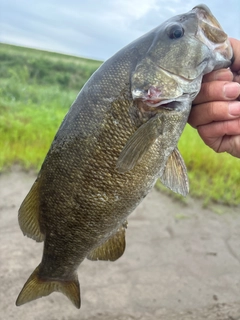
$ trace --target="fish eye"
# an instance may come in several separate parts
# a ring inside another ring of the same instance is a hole
[[[168,30],[168,35],[170,39],[177,39],[181,38],[184,34],[184,29],[179,25],[175,25],[171,26]]]

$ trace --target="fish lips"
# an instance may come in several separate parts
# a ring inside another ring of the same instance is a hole
[[[199,22],[198,26],[198,30],[196,36],[199,40],[205,44],[208,48],[214,52],[216,56],[219,61],[219,63],[214,69],[222,67],[226,67],[230,66],[233,60],[233,51],[227,34],[223,30],[220,24],[211,12],[209,8],[206,5],[202,4],[194,7],[191,11],[197,15]]]

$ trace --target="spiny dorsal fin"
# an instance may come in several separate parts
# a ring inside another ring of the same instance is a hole
[[[100,246],[96,248],[88,254],[87,258],[94,261],[97,260],[107,260],[114,261],[121,257],[123,255],[125,248],[125,230],[127,223],[125,223],[115,234],[104,243]]]
[[[176,147],[168,159],[165,167],[163,175],[160,178],[161,182],[167,187],[171,189],[171,190],[184,196],[188,195],[189,189],[189,184],[188,180],[187,171],[185,164],[178,149]]]
[[[39,272],[40,264],[34,271],[29,278],[22,289],[16,301],[16,305],[19,306],[31,301],[48,295],[55,291],[60,292],[67,296],[70,300],[76,307],[76,308],[80,308],[81,304],[80,295],[80,288],[77,274],[74,274],[73,279],[66,281],[59,281],[61,280],[56,281],[44,279],[44,280],[39,277]]]
[[[134,134],[130,137],[120,154],[116,167],[119,172],[123,173],[129,171],[134,168],[136,164],[140,161],[143,156],[149,149],[155,141],[162,133],[163,128],[162,121],[162,114],[157,114],[152,118],[138,128]]]
[[[38,242],[40,242],[44,240],[44,235],[41,231],[40,229],[39,208],[39,185],[38,180],[36,180],[28,194],[21,205],[19,210],[18,217],[19,224],[23,234],[37,241]]]

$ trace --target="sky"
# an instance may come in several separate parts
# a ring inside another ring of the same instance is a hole
[[[159,25],[172,16],[190,11],[194,6],[200,3],[205,3],[210,9],[222,26],[225,32],[230,36],[240,39],[240,0],[211,0],[207,1],[197,0],[120,0],[4,0],[0,0],[0,42],[35,48],[102,60],[106,60],[123,47],[132,41]]]

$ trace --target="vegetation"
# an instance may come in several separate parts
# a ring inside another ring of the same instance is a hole
[[[34,168],[39,169],[58,127],[80,89],[91,75],[99,66],[102,62],[64,55],[8,45],[0,44],[0,72],[1,76],[0,99],[0,171],[16,162],[21,164],[24,168]]]
[[[92,60],[8,45],[0,44],[0,72],[1,76],[0,97],[0,172],[17,162],[27,169],[32,168],[39,169],[59,125],[80,89],[93,72],[98,68],[101,62]],[[204,198],[205,202],[214,201],[231,205],[240,205],[240,167],[239,159],[234,158],[227,154],[216,154],[205,145],[198,136],[197,132],[187,125],[180,140],[179,148],[187,166],[190,183],[190,192],[192,196]]]

